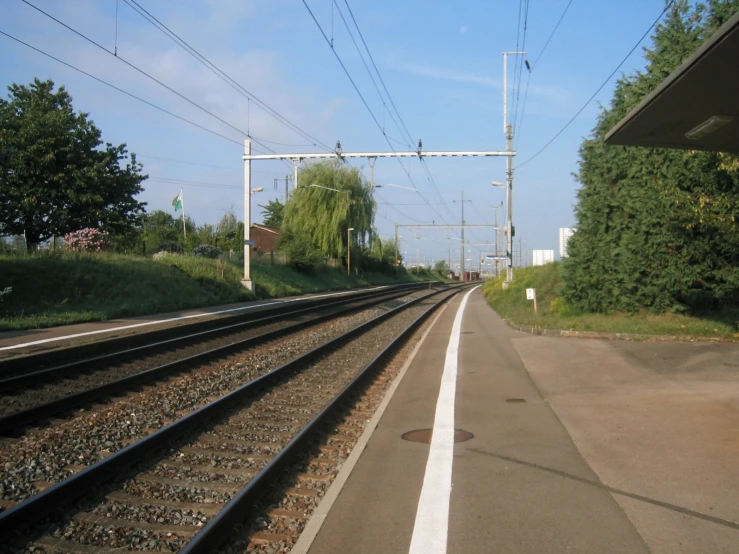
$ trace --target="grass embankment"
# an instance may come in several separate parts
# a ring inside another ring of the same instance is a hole
[[[12,287],[12,292],[0,301],[0,330],[15,330],[46,327],[121,317],[160,313],[249,300],[255,297],[240,285],[242,269],[233,263],[225,263],[222,268],[217,260],[191,256],[172,255],[157,259],[111,254],[40,253],[32,256],[14,256],[0,255],[0,292],[6,287]],[[341,269],[320,268],[311,275],[304,275],[285,267],[263,265],[255,262],[252,266],[252,277],[257,285],[257,297],[264,298],[396,282],[400,280],[384,275],[347,276]],[[422,272],[416,275],[403,274],[400,281],[440,279],[439,275]]]
[[[582,313],[566,305],[558,292],[561,285],[560,264],[548,264],[544,266],[516,269],[514,283],[507,289],[502,288],[503,278],[487,281],[482,289],[488,302],[501,316],[514,325],[547,329],[641,334],[648,335],[677,335],[689,337],[707,337],[739,340],[739,310],[722,312],[688,315],[670,313],[656,314],[645,312],[634,314],[619,313],[603,314]],[[538,315],[534,315],[533,302],[526,299],[526,288],[536,288]]]
[[[256,295],[261,298],[267,298],[293,295],[374,285],[382,285],[402,282],[423,281],[434,280],[439,282],[449,280],[435,272],[423,271],[416,273],[401,273],[398,277],[379,273],[366,273],[360,276],[356,275],[349,276],[344,269],[323,267],[317,268],[310,274],[300,273],[286,266],[269,266],[257,262],[252,264],[252,277],[256,285]]]

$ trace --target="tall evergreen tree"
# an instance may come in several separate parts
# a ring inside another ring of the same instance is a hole
[[[588,311],[637,310],[644,308],[661,311],[674,307],[713,308],[737,300],[739,253],[737,178],[726,166],[733,161],[714,153],[646,148],[604,146],[604,135],[693,52],[707,36],[707,28],[715,28],[717,21],[726,16],[725,6],[736,2],[713,2],[711,6],[699,4],[692,7],[684,0],[675,3],[652,37],[652,47],[645,50],[647,70],[619,79],[609,108],[602,110],[592,134],[580,148],[580,167],[576,177],[581,184],[576,211],[578,229],[568,246],[570,256],[563,264],[563,295],[573,304]]]

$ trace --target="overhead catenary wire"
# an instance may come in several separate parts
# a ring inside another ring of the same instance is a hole
[[[397,156],[397,152],[388,138],[386,133],[361,91],[352,77],[343,61],[336,51],[333,45],[326,34],[323,28],[318,21],[306,0],[302,0],[305,6],[324,39],[329,46],[331,50],[354,89],[376,125],[381,132],[392,152],[396,154],[395,158],[407,176],[414,188],[418,188],[412,178],[409,171],[404,166],[401,159]],[[436,210],[432,208],[433,211],[443,219],[443,217]]]
[[[518,141],[520,140],[521,132],[523,125],[530,81],[532,72],[536,68],[539,61],[548,47],[574,0],[569,0],[541,50],[534,61],[531,65],[531,71],[528,72],[521,115],[521,120],[517,132],[515,141],[514,150],[517,149]]]
[[[312,143],[305,145],[287,144],[270,141],[263,141],[282,146],[320,146],[327,150],[332,150],[329,146],[311,135],[264,102],[238,82],[213,63],[148,11],[135,0],[124,0],[124,2],[136,12],[182,48],[195,59],[229,85],[241,95],[254,102],[258,107],[301,136]]]
[[[238,145],[242,145],[242,143],[225,135],[219,133],[174,113],[127,91],[93,75],[38,48],[1,30],[1,34],[49,58],[94,80],[119,92],[175,118],[228,141]]]
[[[525,55],[519,56],[516,64],[517,68],[515,86],[513,121],[513,128],[516,129],[521,106],[520,105],[520,95],[524,62],[525,60]],[[525,52],[528,26],[529,6],[529,0],[524,1],[523,30],[520,51]]]
[[[332,6],[335,6],[338,13],[358,53],[366,71],[369,76],[372,83],[379,96],[383,106],[383,114],[387,111],[396,128],[402,135],[403,131],[395,117],[388,107],[383,96],[371,71],[348,23],[336,0],[332,0]],[[427,204],[439,217],[444,218],[426,199],[419,191],[419,193]],[[392,140],[395,142],[400,142],[391,138],[387,133],[383,124],[380,128],[387,140]],[[361,32],[357,24],[356,19],[352,17],[355,26],[361,36]],[[363,39],[362,40],[369,57],[372,56]],[[405,145],[412,150],[410,143]],[[375,71],[379,74],[375,65]],[[348,2],[345,1],[348,8]]]
[[[408,141],[407,147],[412,148],[411,144],[414,140],[405,123],[389,91],[375,62],[371,52],[365,40],[358,23],[348,2],[348,0],[344,0],[344,2],[360,38],[363,44],[374,69],[389,101],[404,131]],[[432,175],[426,163],[425,159],[421,158],[421,162],[427,175],[427,177],[437,197],[450,215],[453,217],[450,207],[444,200]]]
[[[112,51],[48,13],[26,0],[21,1],[72,32],[103,51],[114,57],[144,76],[160,85],[198,109],[216,119],[230,128],[249,138],[262,146],[270,153],[276,153],[275,151],[255,138],[248,133],[230,123],[187,97],[158,79]]]
[[[518,166],[519,169],[527,164],[537,157],[553,143],[585,109],[595,97],[605,86],[639,46],[673,4],[676,0],[670,0],[660,14],[627,54],[610,74],[568,122],[564,125],[560,131],[532,156],[527,159]]]

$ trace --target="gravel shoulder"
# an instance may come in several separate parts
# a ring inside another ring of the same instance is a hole
[[[204,366],[187,374],[176,377],[92,409],[78,412],[77,416],[46,428],[35,429],[18,439],[5,439],[0,442],[0,466],[2,473],[0,484],[0,499],[14,503],[21,501],[139,439],[216,398],[269,371],[395,306],[403,300],[394,300],[365,311],[328,322],[275,345],[256,348]]]

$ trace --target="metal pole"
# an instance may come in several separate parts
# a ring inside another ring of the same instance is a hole
[[[287,204],[289,196],[288,187],[289,176],[287,174],[285,177],[285,205]]]
[[[348,233],[347,254],[347,270],[349,276],[351,274],[350,269],[350,250],[351,236],[351,232],[352,228],[349,228],[347,232]]]
[[[298,188],[298,170],[299,160],[297,159],[293,159],[293,167],[294,171],[293,175],[294,183],[294,190]]]
[[[512,255],[513,242],[512,237],[512,156],[508,155],[506,158],[506,201],[507,207],[506,211],[507,259],[507,276],[504,286],[507,286],[513,280]],[[503,127],[506,138],[507,144],[512,145],[512,126],[508,124],[507,115],[507,62],[508,52],[503,52],[504,64],[503,70],[504,74],[503,85]]]
[[[182,200],[182,214],[183,228],[183,232],[185,243],[186,241],[186,220],[185,216],[184,199],[183,189],[181,188],[180,192],[180,196]]]
[[[498,254],[498,219],[497,215],[499,206],[495,206],[494,209],[495,217],[495,221],[494,225],[495,225],[494,233],[495,255],[496,256],[495,263],[495,269],[496,267],[495,274],[496,278],[498,277],[498,273],[499,261],[497,260]]]
[[[464,248],[465,240],[464,227],[465,223],[464,216],[464,194],[462,190],[461,211],[462,216],[461,225],[461,230],[462,248],[460,268],[460,281],[464,281],[464,272],[465,268],[464,264],[465,252],[465,246]]]
[[[513,227],[512,222],[513,200],[513,156],[507,156],[506,168],[506,177],[507,185],[506,189],[507,203],[507,220],[506,224],[507,232],[507,277],[506,282],[513,282],[513,259],[512,255],[513,245]],[[512,125],[508,124],[507,144],[513,146],[513,136]]]
[[[507,59],[508,53],[504,51],[503,55],[504,59],[504,65],[503,70],[504,74],[503,83],[503,129],[505,135],[507,132]]]
[[[251,159],[244,159],[244,242],[243,246],[244,250],[244,274],[242,282],[241,280],[242,285],[253,292],[253,283],[250,276],[250,212],[251,190]],[[251,156],[251,141],[247,139],[244,143],[244,156]]]
[[[448,245],[449,250],[448,255],[448,271],[450,272],[452,271],[451,264],[451,244]]]
[[[370,173],[371,179],[370,177],[371,190],[374,190],[375,186],[374,175],[374,171],[375,163],[377,159],[376,157],[368,157],[368,162],[370,166]]]

